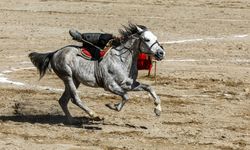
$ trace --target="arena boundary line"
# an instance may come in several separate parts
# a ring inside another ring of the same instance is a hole
[[[214,41],[227,40],[231,39],[233,40],[245,38],[248,38],[249,35],[247,34],[240,34],[238,35],[225,36],[221,37],[211,37],[201,38],[187,39],[179,40],[160,42],[160,44],[173,44],[188,43],[195,42],[210,41]]]

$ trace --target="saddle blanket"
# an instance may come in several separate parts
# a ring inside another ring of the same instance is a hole
[[[96,54],[99,56],[93,56],[93,53],[91,54],[90,50],[86,49],[88,48],[82,47],[81,50],[81,56],[88,60],[98,60],[98,61],[102,60],[102,59],[111,48],[111,47],[104,48],[104,49],[99,51],[99,54]]]

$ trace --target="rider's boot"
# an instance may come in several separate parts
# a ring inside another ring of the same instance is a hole
[[[70,29],[69,32],[70,36],[71,34],[72,39],[78,41],[78,42],[82,42],[82,37],[81,33],[76,30],[72,29]]]

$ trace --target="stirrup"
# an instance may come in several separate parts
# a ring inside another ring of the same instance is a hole
[[[70,29],[69,32],[70,36],[71,34],[72,39],[78,41],[78,42],[82,42],[82,37],[81,33],[76,30],[72,29]]]

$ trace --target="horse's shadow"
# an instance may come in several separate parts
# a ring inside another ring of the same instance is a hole
[[[71,127],[82,128],[90,130],[101,130],[102,128],[97,125],[102,125],[102,122],[96,122],[91,119],[92,118],[84,117],[75,117],[73,118],[80,121],[74,124],[69,124],[66,120],[65,116],[61,115],[45,114],[41,114],[39,115],[14,115],[4,116],[0,116],[0,121],[6,122],[9,121],[24,123],[29,123],[33,124],[37,123],[41,124],[60,125],[69,126]]]

